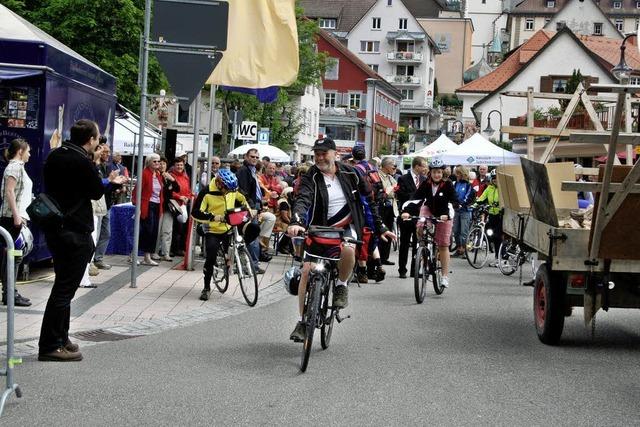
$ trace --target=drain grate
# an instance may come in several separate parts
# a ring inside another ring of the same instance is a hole
[[[143,335],[128,335],[120,334],[101,329],[79,332],[70,335],[74,337],[84,341],[97,342],[104,342],[125,340],[142,336]]]

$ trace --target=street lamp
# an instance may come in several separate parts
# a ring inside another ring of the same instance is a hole
[[[628,82],[631,74],[632,68],[628,66],[625,60],[625,56],[626,42],[630,37],[636,36],[636,34],[628,34],[623,40],[620,47],[620,60],[618,64],[611,70],[615,77],[623,84]]]
[[[490,117],[493,112],[498,113],[500,122],[499,131],[499,141],[500,145],[502,145],[503,139],[503,135],[501,130],[502,116],[500,111],[498,110],[492,110],[488,113],[487,120],[487,127],[482,131],[488,136],[492,135],[496,132],[495,131],[491,126],[491,124]]]

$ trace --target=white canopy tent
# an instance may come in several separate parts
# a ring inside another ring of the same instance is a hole
[[[437,139],[430,144],[424,148],[414,153],[409,155],[409,157],[414,157],[419,156],[423,157],[430,158],[439,154],[447,153],[454,149],[458,149],[458,145],[448,138],[445,134],[441,134]]]
[[[114,126],[113,151],[118,152],[123,155],[132,155],[137,154],[140,122],[137,117],[133,113],[127,112],[123,117],[116,117]],[[160,147],[162,137],[159,131],[150,125],[147,125],[145,131],[144,150],[143,154],[145,156],[154,152]]]
[[[243,157],[246,152],[251,149],[257,149],[260,157],[261,158],[267,156],[274,162],[290,162],[291,160],[290,156],[286,153],[280,149],[274,146],[265,144],[246,144],[238,147],[231,151],[228,155],[235,155],[239,157]]]
[[[434,157],[441,160],[448,165],[456,165],[475,166],[484,164],[487,165],[497,165],[520,164],[520,157],[519,155],[501,148],[489,141],[478,133],[476,133],[457,147],[443,154],[440,154]]]

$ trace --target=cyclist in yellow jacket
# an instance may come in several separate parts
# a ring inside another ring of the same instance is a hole
[[[487,231],[491,230],[491,235],[488,236],[494,247],[495,261],[489,264],[493,267],[498,267],[498,254],[499,248],[502,242],[503,235],[502,228],[503,215],[499,200],[499,190],[497,186],[497,173],[495,169],[490,172],[490,183],[480,197],[476,200],[476,204],[487,204],[489,207],[488,214]]]
[[[231,226],[225,222],[225,215],[227,211],[236,207],[245,207],[249,212],[249,205],[243,194],[238,191],[238,182],[236,177],[229,169],[220,169],[210,183],[208,191],[202,191],[194,204],[193,217],[198,221],[206,224],[205,238],[206,258],[203,270],[204,278],[204,287],[199,299],[205,301],[209,299],[211,291],[210,285],[217,253],[222,243],[225,252],[229,244]],[[244,231],[245,242],[249,243],[257,237],[259,230],[254,230],[249,222]]]

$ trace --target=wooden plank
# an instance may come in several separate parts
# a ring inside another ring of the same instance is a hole
[[[528,87],[527,94],[527,127],[535,127],[534,118],[534,106],[533,87]],[[535,155],[535,137],[531,134],[527,134],[527,158],[534,161]]]
[[[631,169],[621,184],[622,190],[614,195],[611,199],[604,213],[603,223],[602,227],[603,229],[607,226],[627,197],[640,178],[640,162],[637,162]]]
[[[562,182],[574,179],[575,175],[573,163],[566,162],[562,163],[546,163],[546,167],[549,178],[549,182],[551,187],[551,194],[553,198],[554,204],[557,210],[574,210],[578,208],[578,204],[577,193],[563,190],[562,187]]]
[[[562,99],[570,100],[573,96],[572,94],[552,93],[534,92],[533,94],[534,98],[541,99],[553,99],[557,100]],[[590,96],[590,99],[595,102],[615,102],[616,99],[615,96],[599,95],[597,96]],[[526,91],[507,91],[500,94],[504,96],[515,97],[520,97],[525,98],[529,95]],[[594,86],[591,84],[590,89]]]
[[[605,130],[601,123],[593,106],[586,92],[581,93],[581,99],[590,118],[595,127],[597,132],[604,132]],[[617,156],[614,159],[614,164],[618,165],[620,162]],[[609,148],[608,144],[604,144],[605,151],[608,152]],[[616,139],[616,143],[618,142]]]
[[[623,93],[630,93],[632,94],[640,92],[640,86],[633,85],[611,84],[597,83],[590,85],[590,90],[595,90],[600,92]]]
[[[565,110],[557,126],[557,130],[560,131],[564,130],[568,124],[581,98],[581,94],[584,89],[582,83],[579,83],[575,91],[571,100]],[[540,159],[540,163],[547,163],[551,155],[555,149],[560,139],[557,135],[551,138],[551,139]]]
[[[604,133],[595,131],[573,131],[569,136],[569,140],[571,143],[590,144],[608,144],[611,136],[609,132]],[[617,139],[617,145],[640,145],[640,133],[620,133]]]
[[[568,130],[562,130],[560,131],[556,128],[546,128],[523,126],[502,126],[501,129],[503,133],[512,133],[529,135],[536,136],[553,136],[570,137],[572,131]]]
[[[563,181],[561,187],[563,191],[570,191],[585,192],[600,193],[602,188],[602,183],[596,182],[587,182],[567,181]],[[621,183],[611,183],[610,186],[609,193],[617,193],[622,191],[623,187]],[[631,187],[630,193],[635,194],[640,194],[640,184],[636,184]]]

